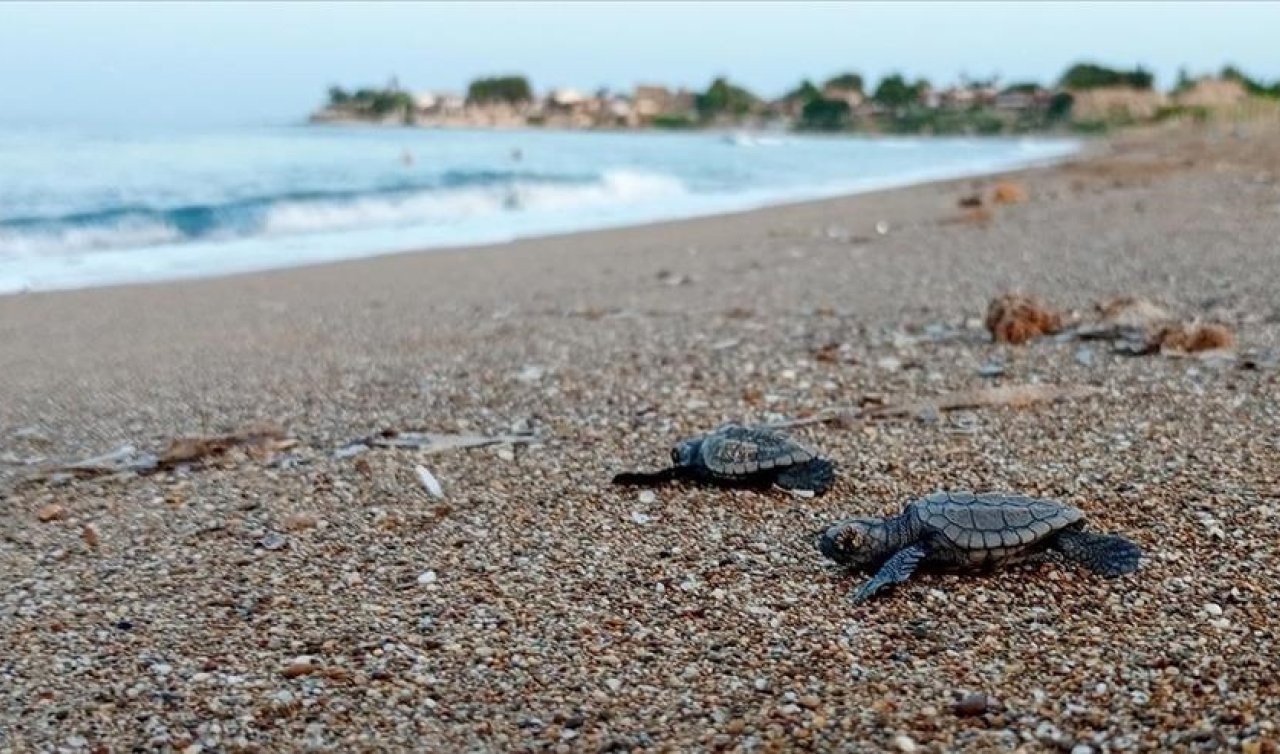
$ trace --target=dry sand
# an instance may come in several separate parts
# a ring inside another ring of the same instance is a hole
[[[1106,343],[991,344],[971,328],[995,293],[1016,287],[1080,312],[1115,294],[1141,294],[1236,329],[1242,352],[1280,347],[1280,136],[1254,129],[1118,139],[1098,160],[1018,175],[1031,200],[995,209],[990,223],[953,222],[971,180],[657,226],[202,281],[0,298],[0,728],[0,750],[628,750],[1216,750],[1273,751],[1280,738],[1280,407],[1279,372],[1227,360],[1113,355]],[[1051,559],[982,577],[924,575],[857,609],[846,598],[863,577],[826,568],[804,535],[841,516],[895,512],[906,500],[938,488],[1009,489],[1057,498],[1085,509],[1095,530],[1124,532],[1148,552],[1137,575],[1105,581]],[[1099,387],[1095,396],[1048,405],[983,409],[795,430],[841,465],[838,487],[822,499],[668,486],[650,496],[606,484],[618,469],[661,465],[673,440],[731,419],[762,421],[879,399],[894,401],[1026,381]],[[156,450],[178,436],[234,430],[258,420],[282,424],[299,444],[267,454],[232,452],[208,466],[56,483],[31,481],[39,468],[132,445]],[[332,457],[348,441],[390,428],[482,433],[535,430],[539,443],[427,454],[399,448]],[[443,501],[428,496],[414,471],[420,463],[444,485]],[[968,693],[989,694],[989,704],[952,706]],[[1003,376],[978,373],[1001,360]]]

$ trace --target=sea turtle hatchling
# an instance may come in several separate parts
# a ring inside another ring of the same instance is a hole
[[[671,451],[672,467],[656,472],[631,472],[618,474],[613,479],[613,484],[632,485],[653,485],[676,479],[686,479],[725,486],[748,487],[767,487],[775,484],[788,490],[807,490],[819,495],[827,491],[835,480],[834,464],[796,442],[781,432],[761,427],[747,427],[734,424],[726,424],[706,434],[679,442]]]
[[[856,605],[888,586],[908,580],[919,565],[949,570],[980,570],[1015,561],[1049,549],[1097,574],[1110,577],[1135,572],[1142,552],[1136,544],[1119,536],[1094,534],[1083,531],[1086,516],[1079,509],[1055,501],[1001,493],[936,492],[906,505],[901,515],[883,518],[854,518],[836,523],[818,534],[814,543],[825,558],[856,569],[876,569],[875,575],[852,596]]]

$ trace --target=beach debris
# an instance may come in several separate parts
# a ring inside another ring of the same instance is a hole
[[[1018,293],[1005,293],[993,299],[989,304],[985,320],[985,326],[996,342],[1021,344],[1038,337],[1055,333],[1062,328],[1063,319],[1061,314],[1051,309],[1036,297]]]
[[[857,359],[853,355],[852,350],[849,345],[832,341],[820,346],[813,351],[813,357],[815,361],[826,363],[856,363]]]
[[[953,706],[953,713],[958,716],[965,717],[983,715],[992,705],[991,700],[986,694],[980,693],[972,693],[963,695]]]
[[[875,230],[878,235],[883,236],[887,235],[891,229],[889,222],[886,220],[880,220],[875,225]]]
[[[253,454],[268,455],[278,450],[285,450],[297,445],[296,439],[286,437],[285,429],[273,424],[257,424],[239,431],[222,435],[175,438],[160,455],[157,461],[158,468],[169,468],[180,465],[192,464],[221,456],[233,449],[240,448]]]
[[[369,445],[363,442],[357,441],[341,447],[335,450],[332,455],[337,459],[343,459],[353,457],[369,450]]]
[[[1011,181],[1001,181],[996,184],[992,193],[992,201],[996,204],[1016,204],[1028,201],[1028,193],[1022,185]]]
[[[154,454],[139,451],[135,446],[126,444],[108,453],[57,467],[52,473],[65,473],[77,478],[86,478],[123,472],[140,472],[151,471],[157,468],[158,460]]]
[[[963,196],[958,200],[958,206],[961,208],[975,208],[983,206],[983,200],[981,194],[976,193]]]
[[[662,269],[657,272],[657,279],[666,284],[673,287],[692,284],[694,280],[691,276],[683,274],[678,274],[666,269]]]
[[[288,541],[286,537],[278,532],[270,531],[258,540],[257,544],[267,551],[276,551],[282,549],[288,545]]]
[[[360,440],[353,441],[344,446],[348,448],[360,443],[369,447],[400,449],[410,449],[429,454],[433,454],[452,450],[476,448],[504,444],[512,445],[535,442],[540,438],[534,434],[508,434],[492,435],[439,433],[412,431],[387,430],[377,435]]]
[[[38,520],[43,523],[66,520],[69,514],[65,506],[58,504],[48,504],[38,510],[36,515]]]
[[[977,372],[981,377],[992,378],[1001,376],[1006,372],[1004,363],[992,361],[984,364],[978,367]]]
[[[1173,321],[1175,317],[1167,308],[1149,299],[1135,296],[1120,296],[1101,303],[1096,306],[1101,325],[1117,328],[1146,329],[1154,328]]]
[[[1239,366],[1243,369],[1255,371],[1265,371],[1275,369],[1280,366],[1280,352],[1274,351],[1261,351],[1251,350],[1242,354],[1238,360]]]
[[[1024,408],[1035,404],[1056,402],[1090,397],[1101,392],[1099,388],[1081,385],[1066,386],[1027,383],[991,387],[970,391],[955,392],[932,398],[896,404],[886,404],[867,407],[862,414],[868,418],[882,418],[926,415],[930,413],[996,407]]]
[[[310,529],[317,527],[319,523],[319,519],[314,514],[308,513],[295,513],[285,516],[281,521],[281,528],[287,531],[296,531]]]
[[[1236,340],[1234,333],[1224,325],[1211,323],[1207,324],[1192,323],[1165,326],[1156,334],[1155,339],[1161,351],[1171,351],[1185,353],[1196,353],[1210,351],[1225,351],[1235,348]]]
[[[442,485],[431,472],[421,465],[415,465],[415,472],[418,480],[431,497],[438,499],[443,499],[444,495],[444,491]]]
[[[515,376],[516,380],[527,383],[534,383],[539,381],[545,376],[546,372],[545,368],[537,365],[525,365]]]
[[[982,226],[988,225],[994,220],[995,216],[993,212],[989,208],[983,207],[970,208],[962,214],[957,221],[963,224],[968,224]]]
[[[81,531],[81,539],[90,549],[97,550],[100,543],[100,534],[97,526],[91,523],[84,526]]]

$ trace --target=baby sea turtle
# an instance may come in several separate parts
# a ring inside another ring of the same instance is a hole
[[[853,595],[854,604],[862,602],[886,586],[906,581],[920,565],[948,570],[979,570],[1018,560],[1037,552],[1052,550],[1095,573],[1110,577],[1135,572],[1142,552],[1134,542],[1115,536],[1084,532],[1085,514],[1076,508],[1054,501],[1000,493],[936,492],[908,504],[900,515],[886,518],[855,518],[836,523],[818,534],[815,543],[822,555],[840,564],[859,569],[876,569],[876,574]]]
[[[748,487],[767,487],[775,484],[788,490],[807,490],[819,495],[827,491],[835,480],[834,464],[797,443],[781,432],[764,428],[726,424],[707,434],[681,441],[671,451],[673,466],[655,473],[635,472],[618,474],[613,479],[613,484],[636,485],[653,485],[676,479],[687,479],[725,486]]]

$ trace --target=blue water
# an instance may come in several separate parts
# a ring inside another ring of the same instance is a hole
[[[99,134],[37,131],[0,131],[0,293],[227,274],[414,249],[504,241],[524,237],[716,213],[1006,169],[1061,158],[1077,148],[1069,141],[1029,140],[824,138],[777,135],[464,131],[318,127],[269,128]]]

